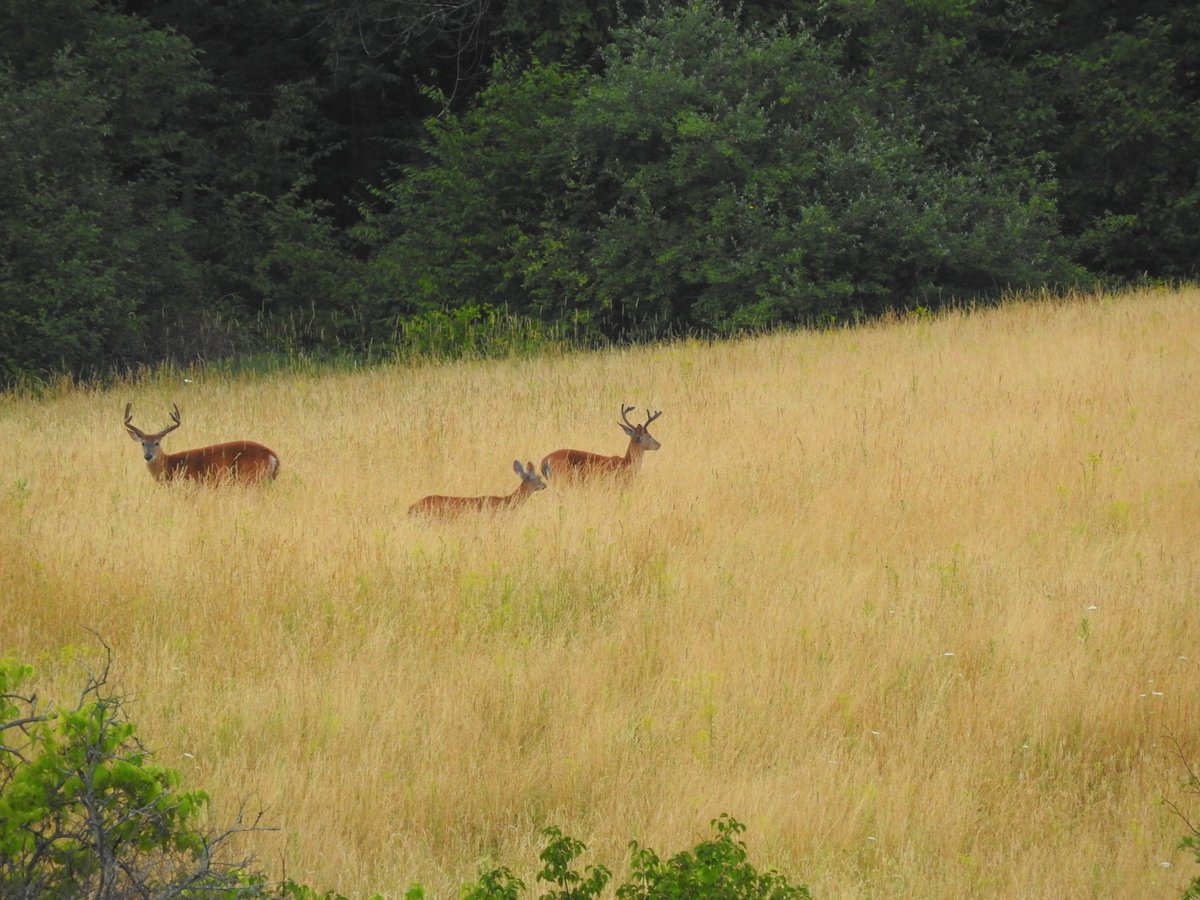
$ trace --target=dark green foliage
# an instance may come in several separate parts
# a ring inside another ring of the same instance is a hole
[[[311,135],[305,117],[310,104],[302,87],[280,88],[262,118],[247,117],[248,105],[215,87],[187,38],[84,0],[57,0],[32,17],[24,3],[0,2],[0,33],[17,35],[0,50],[0,238],[0,387],[26,376],[59,372],[93,374],[154,360],[195,358],[208,352],[204,325],[222,314],[240,318],[319,303],[334,316],[350,265],[321,210],[299,196],[311,156],[293,146]]]
[[[80,372],[136,358],[141,352],[148,312],[166,292],[196,300],[197,267],[183,249],[188,223],[171,201],[174,175],[162,158],[180,151],[176,105],[191,93],[204,90],[203,78],[184,43],[164,35],[148,35],[134,20],[93,15],[82,2],[63,12],[80,31],[80,45],[47,43],[45,56],[23,61],[37,67],[37,77],[22,77],[18,65],[0,60],[0,214],[0,385],[18,376],[56,370]],[[19,29],[6,15],[25,17],[23,11],[0,5],[0,33]],[[147,106],[133,110],[127,100],[134,89],[145,93]],[[131,74],[127,87],[113,86],[125,66]]]
[[[362,298],[385,330],[399,317],[483,303],[554,320],[566,318],[562,315],[538,315],[543,310],[526,300],[522,264],[529,232],[537,232],[548,190],[567,177],[555,152],[583,76],[555,66],[533,66],[499,79],[485,92],[481,106],[465,115],[431,119],[428,124],[435,165],[408,168],[378,192],[386,211],[377,213],[365,209],[365,225],[359,234],[375,248],[364,277]],[[591,309],[579,308],[581,318],[590,319]]]
[[[1079,280],[1196,277],[1200,235],[1200,4],[1105,0],[868,0],[555,2],[248,0],[233,5],[197,0],[44,0],[33,16],[25,0],[0,0],[0,387],[60,372],[84,376],[151,363],[271,354],[379,358],[461,319],[488,322],[460,310],[500,310],[514,322],[592,343],[692,331],[717,334],[795,323],[848,321],[883,311]],[[439,345],[472,353],[474,340]]]
[[[354,308],[347,287],[358,272],[356,264],[342,248],[331,222],[324,216],[318,204],[304,200],[298,188],[273,197],[250,191],[237,193],[224,202],[220,215],[226,230],[222,237],[223,251],[213,261],[214,282],[224,287],[226,296],[239,298],[252,304],[256,312],[269,319],[280,320],[308,317],[299,344],[288,349],[304,352],[321,349],[321,335],[331,338]]]
[[[981,152],[1012,164],[1035,159],[1054,168],[1054,195],[1075,260],[1098,274],[1127,278],[1146,273],[1169,277],[1194,277],[1200,245],[1200,174],[1193,162],[1200,151],[1200,6],[1194,3],[1036,0],[1019,5],[995,0],[887,0],[826,4],[805,0],[800,9],[821,20],[823,35],[847,35],[840,64],[912,111],[921,125],[924,144],[943,159],[960,160]]]
[[[869,91],[837,70],[826,51],[804,30],[742,28],[713,4],[700,1],[619,34],[604,79],[589,93],[578,142],[590,150],[594,185],[612,197],[590,250],[600,302],[625,309],[624,323],[638,328],[640,316],[678,328],[722,331],[863,315],[947,296],[985,293],[1057,277],[1053,209],[1035,172],[1024,178],[988,175],[986,161],[950,170],[923,154],[914,125],[895,110],[881,116]]]
[[[512,73],[499,71],[472,111],[431,121],[428,166],[412,167],[380,193],[389,211],[369,215],[377,248],[370,270],[395,315],[487,299],[521,313],[596,329],[608,337],[645,336],[684,330],[719,332],[875,314],[893,307],[1022,287],[1071,275],[1057,236],[1051,181],[1035,167],[992,172],[992,162],[980,156],[953,167],[924,153],[917,123],[890,109],[884,116],[862,83],[839,72],[828,54],[806,30],[743,27],[712,2],[693,2],[618,30],[596,77],[537,64]]]
[[[1194,4],[1185,4],[1168,16],[1137,18],[1126,30],[1109,32],[1072,54],[1042,60],[1054,69],[1063,126],[1057,160],[1062,171],[1070,174],[1073,191],[1062,200],[1066,227],[1076,237],[1080,261],[1092,268],[1130,277],[1149,271],[1168,278],[1193,275],[1200,246],[1200,171],[1195,163],[1200,150],[1200,16]]]

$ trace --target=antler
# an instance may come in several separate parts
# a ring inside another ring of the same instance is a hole
[[[628,419],[627,414],[634,410],[635,406],[626,406],[622,403],[621,412],[621,417],[627,427],[631,429],[637,429]],[[648,418],[644,425],[641,426],[644,431],[650,424],[662,414],[662,410],[651,413],[647,408]]]
[[[126,406],[124,417],[124,426],[130,433],[135,435],[140,438],[145,436],[143,431],[132,425],[132,414],[131,410],[132,404],[130,401]]]
[[[141,439],[147,438],[145,432],[132,425],[132,402],[127,403],[125,411],[124,424],[127,430]],[[169,416],[174,423],[156,434],[159,439],[177,428],[181,426],[181,419],[177,404],[173,404],[173,409]]]

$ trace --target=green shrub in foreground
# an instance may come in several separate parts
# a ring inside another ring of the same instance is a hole
[[[1200,828],[1180,805],[1174,801],[1166,800],[1168,807],[1183,821],[1188,833],[1181,839],[1179,847],[1192,853],[1196,862],[1200,864]],[[1176,741],[1176,746],[1186,774],[1181,786],[1184,793],[1200,798],[1200,775],[1189,761],[1181,746]],[[1200,900],[1200,875],[1196,875],[1187,885],[1182,896],[1186,900]]]
[[[711,823],[718,835],[664,861],[651,849],[631,841],[631,879],[614,889],[617,900],[685,900],[707,898],[726,900],[801,900],[812,896],[806,886],[791,884],[786,877],[773,871],[761,873],[748,863],[745,844],[738,837],[746,827],[728,815],[722,815]],[[541,832],[549,842],[539,857],[544,865],[537,880],[553,887],[539,896],[539,900],[590,900],[603,894],[611,877],[611,871],[603,865],[587,866],[581,873],[571,864],[587,847],[552,825]],[[498,868],[482,874],[478,882],[464,887],[459,900],[517,900],[526,886],[506,868]]]
[[[201,829],[197,819],[210,798],[202,791],[182,791],[179,772],[156,765],[123,715],[123,699],[108,688],[108,666],[90,676],[77,702],[70,708],[45,709],[23,687],[34,673],[31,667],[0,658],[0,897],[51,900],[55,898],[277,898],[289,900],[346,900],[335,892],[322,893],[295,882],[272,883],[251,868],[251,860],[223,860],[223,844],[240,831],[261,829],[257,823],[214,833]],[[809,890],[772,871],[760,873],[748,862],[742,824],[725,814],[712,822],[716,837],[666,859],[632,841],[631,878],[614,889],[618,900],[705,898],[781,900],[810,897]],[[586,866],[581,873],[573,865],[586,846],[552,825],[541,832],[547,840],[537,880],[551,887],[538,900],[587,900],[601,896],[609,885],[611,871],[603,865]],[[460,890],[460,900],[518,900],[527,887],[505,867],[489,870]],[[406,900],[423,900],[425,890],[416,884],[405,893]]]
[[[254,895],[264,880],[247,871],[245,864],[220,861],[221,847],[241,826],[214,835],[197,828],[197,817],[210,798],[202,791],[181,792],[179,773],[154,764],[136,737],[134,726],[122,717],[122,699],[106,689],[107,665],[101,674],[91,676],[75,707],[40,711],[36,696],[21,694],[21,686],[32,674],[31,667],[0,659],[0,897],[19,898],[223,897]]]

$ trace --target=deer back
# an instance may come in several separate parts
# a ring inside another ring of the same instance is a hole
[[[279,472],[280,462],[274,451],[259,443],[251,441],[234,441],[168,454],[165,461],[165,474],[167,478],[180,478],[202,481],[238,480],[249,482],[274,479]]]

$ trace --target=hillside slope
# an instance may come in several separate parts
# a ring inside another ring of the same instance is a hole
[[[1183,769],[1172,739],[1200,757],[1200,565],[1195,532],[1200,499],[1200,292],[1188,289],[1044,302],[845,330],[519,360],[235,380],[198,371],[100,390],[63,388],[40,399],[0,397],[0,650],[39,665],[42,695],[70,697],[99,634],[115,648],[115,676],[148,745],[216,799],[217,816],[260,806],[281,831],[246,838],[270,871],[348,893],[400,893],[413,881],[444,898],[481,866],[507,865],[532,884],[541,825],[553,823],[585,841],[596,858],[620,870],[630,837],[665,851],[693,845],[722,811],[744,821],[752,859],[808,883],[818,897],[1171,896],[1196,867],[1176,846],[1184,826],[1160,802],[1178,798]],[[651,428],[661,443],[627,489],[550,487],[516,510],[437,524],[409,520],[406,507],[424,493],[501,494],[516,487],[511,465],[565,446],[619,454],[627,443],[616,423],[621,402],[664,411]],[[178,402],[184,424],[165,440],[169,451],[243,437],[264,442],[283,458],[280,478],[267,488],[213,489],[155,484],[120,422],[127,401],[149,430]]]

